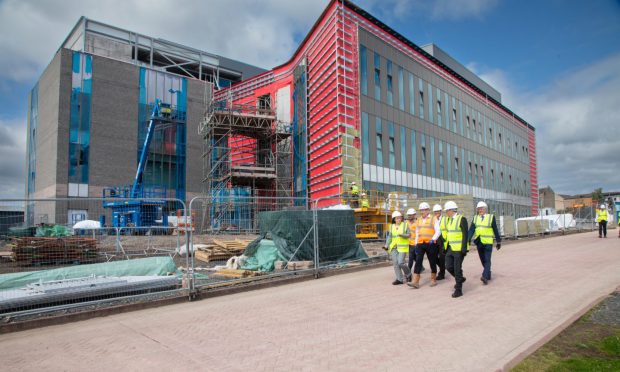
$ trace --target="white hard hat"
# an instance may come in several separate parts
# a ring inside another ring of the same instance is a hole
[[[457,204],[453,201],[449,201],[445,203],[444,207],[444,211],[451,210],[453,210],[458,209],[458,208]]]
[[[392,214],[392,218],[398,217],[402,217],[402,214],[398,211],[394,211]]]
[[[353,182],[350,183],[353,185],[355,185],[357,183],[353,181]]]
[[[488,208],[487,204],[483,201],[479,201],[481,202],[478,202],[476,208]]]
[[[361,195],[362,196],[366,196],[366,193],[362,192]]]
[[[415,215],[416,213],[415,209],[411,208],[407,210],[406,214],[409,215]]]
[[[433,212],[442,211],[442,208],[440,204],[435,204],[433,207]]]
[[[604,209],[607,207],[603,204],[601,204],[600,207],[600,209]]]
[[[422,202],[421,204],[420,202],[419,208],[420,210],[425,209],[430,209],[430,207],[428,203],[424,202]]]

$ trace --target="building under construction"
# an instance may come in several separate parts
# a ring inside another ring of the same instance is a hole
[[[214,93],[216,103],[226,101],[223,113],[215,120],[216,109],[208,112],[206,123],[232,122],[235,114],[253,125],[268,125],[267,121],[275,122],[272,114],[259,110],[273,107],[278,121],[291,123],[290,139],[292,158],[292,195],[318,201],[319,205],[335,204],[355,181],[362,189],[387,193],[393,191],[425,198],[456,194],[467,194],[486,201],[497,214],[515,213],[516,217],[537,214],[538,204],[535,128],[501,103],[501,94],[433,44],[420,47],[350,1],[331,0],[290,60],[279,66]],[[272,133],[270,144],[261,144],[258,136],[238,135],[227,123],[227,129],[218,132],[213,125],[206,125],[206,186],[208,195],[260,181],[262,186],[289,185],[289,178],[268,172],[259,153],[270,146],[273,152],[279,137]],[[247,167],[245,172],[236,172],[238,166]],[[224,158],[226,165],[219,165]]]

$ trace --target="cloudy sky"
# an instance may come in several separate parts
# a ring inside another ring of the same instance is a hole
[[[613,0],[582,1],[578,0],[360,0],[355,2],[418,45],[435,43],[500,91],[505,105],[536,127],[540,186],[550,186],[560,193],[587,193],[600,186],[606,191],[620,191],[620,2]],[[134,31],[176,42],[267,68],[288,60],[329,0],[292,1],[288,0],[106,0],[0,0],[0,157],[0,198],[20,198],[24,193],[27,96],[41,73],[81,15]]]

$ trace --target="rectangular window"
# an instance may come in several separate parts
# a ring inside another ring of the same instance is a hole
[[[377,166],[383,166],[383,162],[382,141],[382,125],[381,118],[377,117],[376,120],[375,126],[376,134],[376,150]]]
[[[406,128],[402,126],[400,126],[400,149],[399,149],[401,156],[401,170],[406,172],[407,170],[407,164],[406,155],[407,151],[406,140]]]
[[[438,88],[437,91],[437,123],[439,127],[442,127],[442,109],[441,92]]]
[[[432,85],[428,82],[428,101],[429,105],[428,112],[428,121],[432,123],[434,122],[433,116],[434,106],[433,108],[434,103],[433,98],[433,89]]]
[[[443,110],[445,113],[445,119],[444,123],[447,130],[450,130],[450,121],[449,102],[449,98],[448,94],[444,92],[443,108]]]
[[[454,181],[458,182],[459,168],[459,160],[458,155],[455,155],[454,160]]]
[[[395,138],[394,123],[390,122],[388,122],[389,138],[389,167],[390,169],[394,169],[396,168],[395,161]]]
[[[411,143],[412,163],[412,173],[417,173],[417,149],[416,138],[416,134],[415,130],[411,130]]]
[[[72,60],[72,67],[73,75],[70,105],[69,140],[68,179],[69,183],[87,185],[89,182],[89,166],[91,114],[92,84],[92,56],[73,51]],[[87,197],[89,195],[75,195]]]
[[[368,94],[368,87],[367,64],[367,50],[364,45],[360,44],[360,72],[361,88],[361,92],[364,96]]]
[[[362,111],[362,140],[361,138],[362,145],[363,159],[363,163],[369,164],[370,160],[369,159],[369,118],[368,113]]]
[[[392,62],[389,60],[387,60],[387,102],[389,105],[393,105],[393,87],[392,68]]]
[[[427,173],[427,165],[426,158],[427,160],[426,146],[425,135],[421,133],[421,139],[420,143],[421,151],[421,167],[422,167],[421,171],[422,175],[426,175]]]
[[[405,109],[404,85],[404,75],[403,68],[399,66],[398,67],[398,79],[399,99],[399,109],[404,111]]]
[[[463,117],[462,119],[463,113],[463,106],[461,101],[459,101],[458,104],[459,110],[458,108],[459,116],[459,124],[461,136],[465,136],[463,122]]]
[[[453,132],[457,133],[457,118],[456,101],[454,97],[452,97],[452,128]]]
[[[444,177],[444,167],[443,148],[443,141],[439,141],[439,178],[443,179]]]
[[[418,79],[419,85],[419,117],[424,120],[424,82],[422,79]]]
[[[452,174],[451,170],[452,170],[450,163],[451,155],[451,147],[449,143],[446,143],[446,158],[448,163],[447,166],[447,180],[452,180]]]
[[[431,177],[436,177],[436,171],[435,152],[435,140],[434,138],[429,136],[430,144],[430,157]]]
[[[374,93],[375,99],[379,101],[381,100],[381,93],[380,64],[380,56],[379,54],[375,52],[374,55],[374,83],[375,81]]]
[[[415,115],[415,104],[414,99],[415,101],[414,82],[414,78],[413,74],[409,73],[409,110],[410,114]]]

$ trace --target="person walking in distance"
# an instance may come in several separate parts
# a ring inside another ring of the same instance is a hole
[[[454,201],[447,201],[444,206],[445,215],[441,219],[440,226],[443,242],[443,248],[446,252],[446,270],[455,277],[456,282],[452,296],[454,298],[463,296],[462,287],[466,279],[463,275],[462,268],[463,261],[468,252],[467,237],[467,219],[457,213],[458,207]]]
[[[411,208],[406,211],[407,222],[410,233],[409,242],[409,246],[408,267],[410,274],[413,267],[413,263],[414,265],[416,259],[415,248],[416,227],[416,223],[417,215],[415,209]],[[406,278],[407,282],[411,282],[411,274]]]
[[[494,239],[498,251],[501,247],[501,237],[496,222],[495,215],[487,213],[488,206],[484,201],[480,201],[476,206],[477,212],[473,219],[468,232],[468,241],[472,242],[472,237],[476,245],[480,260],[483,267],[483,271],[480,279],[486,286],[491,279],[491,259]]]
[[[419,288],[420,274],[422,270],[422,265],[425,253],[427,256],[431,270],[431,282],[430,286],[433,287],[437,285],[436,276],[437,270],[436,265],[437,253],[436,251],[437,247],[434,240],[439,235],[439,231],[436,235],[433,219],[430,215],[430,207],[428,203],[422,202],[419,206],[419,211],[421,215],[416,222],[416,236],[415,245],[416,259],[413,278],[413,282],[407,284],[411,287],[416,289]]]
[[[403,221],[402,214],[398,211],[394,211],[392,214],[392,220],[384,247],[383,247],[391,256],[396,278],[392,285],[398,285],[403,284],[406,277],[411,275],[406,264],[404,265],[405,256],[409,249],[409,241],[410,233],[407,224]],[[403,276],[403,271],[405,272]]]
[[[442,206],[436,203],[433,207],[433,216],[434,224],[437,236],[434,239],[437,246],[437,265],[439,269],[436,279],[439,280],[445,280],[445,253],[442,248],[443,242],[440,232],[440,223],[442,216]]]
[[[599,238],[606,238],[607,232],[607,221],[608,217],[607,210],[606,206],[603,204],[601,204],[599,209],[597,209],[596,220],[598,224],[599,230]]]

